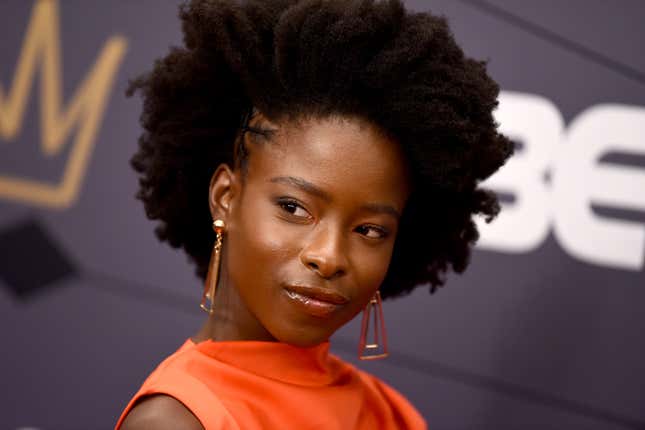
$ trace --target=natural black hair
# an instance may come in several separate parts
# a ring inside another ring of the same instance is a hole
[[[403,214],[390,266],[380,292],[384,298],[405,294],[420,284],[429,285],[431,291],[444,284],[448,269],[461,274],[469,263],[471,250],[479,235],[472,215],[493,219],[500,209],[496,195],[477,185],[501,167],[514,150],[511,142],[499,133],[491,112],[497,107],[498,85],[487,75],[486,64],[466,57],[455,41],[444,18],[425,13],[406,11],[400,0],[194,0],[180,6],[185,47],[173,47],[166,56],[156,61],[152,70],[130,83],[128,95],[140,90],[144,101],[141,123],[144,129],[131,164],[140,175],[137,198],[143,201],[148,218],[161,221],[155,230],[158,238],[174,247],[182,247],[196,264],[198,276],[204,280],[214,239],[208,202],[208,190],[211,176],[219,163],[235,164],[233,144],[240,135],[242,120],[254,106],[273,122],[307,116],[323,118],[331,115],[359,117],[373,123],[402,145],[413,172],[414,188]]]

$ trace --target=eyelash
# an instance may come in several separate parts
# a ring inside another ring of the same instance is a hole
[[[297,201],[292,199],[282,198],[277,200],[277,205],[280,207],[286,212],[290,215],[299,218],[304,218],[296,215],[287,209],[287,206],[294,206],[303,210],[308,213],[308,211]]]
[[[301,216],[295,215],[294,213],[287,209],[287,206],[295,207],[296,209],[299,208],[308,213],[308,211],[296,200],[288,198],[281,198],[283,199],[278,199],[277,204],[282,210],[286,212],[291,216],[298,218],[304,218]],[[385,239],[389,235],[388,231],[381,227],[376,226],[372,225],[362,225],[357,228],[357,230],[367,229],[376,231],[379,235],[379,237],[370,237],[365,234],[361,233],[365,237],[372,240]],[[309,219],[311,216],[307,217],[303,217]]]
[[[380,227],[369,225],[366,225],[358,227],[358,229],[370,229],[376,231],[379,235],[380,236],[375,238],[373,237],[369,237],[365,235],[368,239],[384,239],[388,236],[388,232],[384,229]]]

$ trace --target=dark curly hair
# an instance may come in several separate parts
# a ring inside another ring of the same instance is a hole
[[[429,285],[431,292],[445,283],[446,271],[463,272],[469,263],[471,249],[479,235],[471,216],[481,214],[490,222],[500,210],[496,195],[476,185],[496,171],[513,152],[512,142],[499,133],[491,112],[497,107],[498,85],[487,75],[485,63],[466,58],[452,36],[444,17],[406,11],[400,0],[246,0],[192,0],[180,8],[185,47],[173,47],[166,56],[156,61],[153,69],[130,83],[128,96],[139,90],[145,99],[141,121],[144,130],[130,165],[140,174],[137,198],[143,201],[148,218],[162,222],[154,229],[158,238],[174,247],[182,247],[196,264],[198,277],[205,279],[214,238],[207,197],[211,174],[220,162],[235,164],[234,143],[240,135],[242,120],[254,106],[272,121],[310,116],[347,115],[366,119],[394,137],[404,148],[413,170],[414,187],[403,214],[391,262],[380,292],[384,298],[406,294],[420,284]]]

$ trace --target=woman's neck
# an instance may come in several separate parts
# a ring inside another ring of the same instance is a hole
[[[208,339],[221,341],[242,340],[277,341],[249,311],[234,286],[230,285],[226,276],[219,281],[214,303],[214,312],[207,317],[204,323],[197,333],[193,337],[194,342],[200,342]]]

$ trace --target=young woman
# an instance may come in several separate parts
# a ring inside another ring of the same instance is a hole
[[[156,368],[131,400],[117,423],[116,429],[424,429],[425,421],[407,400],[383,382],[328,353],[330,335],[365,309],[381,317],[380,299],[404,295],[419,285],[442,286],[446,271],[464,272],[478,234],[472,216],[479,213],[490,221],[500,209],[495,195],[477,186],[500,167],[513,151],[510,141],[498,133],[492,115],[498,92],[483,63],[466,58],[455,42],[443,18],[406,11],[399,0],[274,0],[234,1],[195,0],[181,7],[185,47],[175,48],[149,72],[132,83],[131,91],[140,91],[144,97],[143,134],[131,164],[141,174],[139,194],[149,218],[161,221],[155,233],[174,247],[183,247],[197,266],[197,275],[206,282],[201,307],[209,312],[202,328]],[[380,355],[384,355],[382,326],[378,324]],[[361,355],[371,356],[363,333]]]

